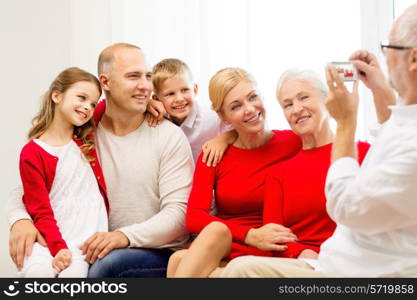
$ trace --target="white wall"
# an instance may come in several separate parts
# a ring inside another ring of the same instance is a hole
[[[18,183],[18,156],[20,149],[25,142],[25,136],[29,128],[30,120],[37,111],[39,97],[56,73],[67,66],[70,62],[70,50],[68,36],[70,29],[70,20],[68,12],[70,8],[69,1],[56,1],[52,0],[34,1],[14,0],[14,1],[0,1],[1,59],[2,72],[0,72],[0,78],[2,94],[2,116],[0,120],[2,143],[0,159],[1,170],[0,177],[1,186],[0,191],[0,198],[3,203],[0,208],[0,259],[1,263],[0,273],[1,277],[13,276],[14,268],[8,255],[8,232],[4,212],[5,203],[9,192]]]
[[[393,22],[394,10],[393,0],[368,0],[364,1],[361,1],[361,40],[362,48],[367,50],[376,55],[382,69],[387,73],[384,55],[380,52],[380,42],[387,39],[389,32]],[[374,126],[377,121],[376,118],[376,114],[368,112],[374,111],[374,106],[370,90],[361,85],[360,87],[361,99],[366,99],[370,101],[360,101],[361,110],[359,110],[359,117],[363,122],[363,126],[367,129]],[[373,138],[369,131],[366,129],[365,134],[366,140],[372,142]]]

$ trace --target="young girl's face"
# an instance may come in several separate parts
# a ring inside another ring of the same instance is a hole
[[[63,119],[72,125],[77,126],[81,126],[91,119],[93,115],[94,109],[99,99],[100,94],[95,84],[87,81],[81,81],[74,84],[68,89],[64,93],[54,92],[52,96],[53,101],[56,103],[56,113],[63,117]]]

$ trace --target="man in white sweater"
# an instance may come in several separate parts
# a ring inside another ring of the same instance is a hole
[[[115,44],[104,49],[100,55],[98,65],[99,79],[107,99],[97,107],[95,117],[98,122],[96,144],[103,172],[105,176],[110,204],[109,223],[110,232],[100,232],[93,235],[80,247],[86,255],[86,260],[92,264],[88,277],[165,277],[168,260],[172,250],[181,247],[188,239],[185,229],[185,219],[186,205],[192,181],[193,167],[193,160],[189,143],[181,130],[168,121],[152,129],[144,119],[147,104],[153,89],[151,78],[144,55],[139,47],[128,44]],[[42,238],[33,225],[21,201],[22,191],[14,191],[9,203],[9,222],[11,226],[10,243],[10,253],[18,268],[22,267],[24,256],[29,253],[35,240],[42,242]]]

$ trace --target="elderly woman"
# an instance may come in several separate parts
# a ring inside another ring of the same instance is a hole
[[[331,152],[334,135],[330,127],[328,114],[324,103],[327,96],[327,88],[314,72],[307,70],[288,70],[282,74],[277,86],[277,98],[291,129],[302,139],[302,150],[294,157],[271,168],[267,178],[265,190],[264,224],[274,223],[280,224],[291,229],[294,234],[298,237],[297,241],[284,244],[288,247],[285,251],[274,252],[273,255],[283,259],[249,257],[241,258],[233,261],[223,271],[222,276],[229,277],[276,277],[278,272],[282,277],[312,276],[325,276],[318,272],[314,272],[314,262],[320,250],[320,245],[331,236],[336,226],[326,211],[326,200],[324,192],[325,181],[331,160]],[[369,148],[369,143],[357,142],[358,161],[362,162]]]
[[[332,144],[334,136],[329,123],[329,118],[324,103],[327,96],[327,88],[313,71],[304,71],[290,70],[282,74],[277,87],[277,97],[286,118],[291,128],[302,140],[302,149],[295,157],[272,168],[267,181],[264,211],[264,223],[274,222],[290,227],[298,237],[298,241],[294,243],[287,243],[288,250],[274,254],[281,257],[295,258],[300,257],[316,258],[322,243],[332,235],[336,225],[330,218],[326,211],[326,201],[324,193],[325,180],[330,163]],[[357,145],[359,162],[362,162],[369,148],[369,144],[358,141]]]
[[[189,249],[177,252],[171,257],[168,268],[168,277],[207,277],[220,263],[242,255],[253,255],[272,256],[271,250],[282,251],[287,247],[278,244],[297,240],[288,228],[275,224],[263,225],[262,218],[265,180],[268,168],[295,155],[301,148],[300,139],[290,131],[273,131],[265,129],[265,109],[255,81],[246,71],[238,68],[226,68],[216,73],[209,82],[209,93],[213,108],[225,124],[230,124],[237,132],[237,139],[226,151],[222,160],[216,167],[208,167],[198,159],[194,176],[193,187],[189,198],[186,221],[188,231],[199,235]],[[210,211],[214,192],[217,214],[211,216]]]

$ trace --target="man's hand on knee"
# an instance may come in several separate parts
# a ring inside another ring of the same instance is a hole
[[[41,245],[46,246],[46,241],[30,220],[26,219],[22,219],[15,222],[12,226],[10,231],[9,244],[9,252],[11,257],[13,261],[16,265],[20,272],[23,267],[23,262],[25,257],[31,255],[33,245],[37,240]]]
[[[114,232],[99,232],[92,235],[80,248],[82,254],[86,254],[86,261],[91,264],[95,262],[97,258],[101,258],[105,257],[108,253],[114,249],[125,248],[129,246],[129,240],[122,232],[116,231]]]

